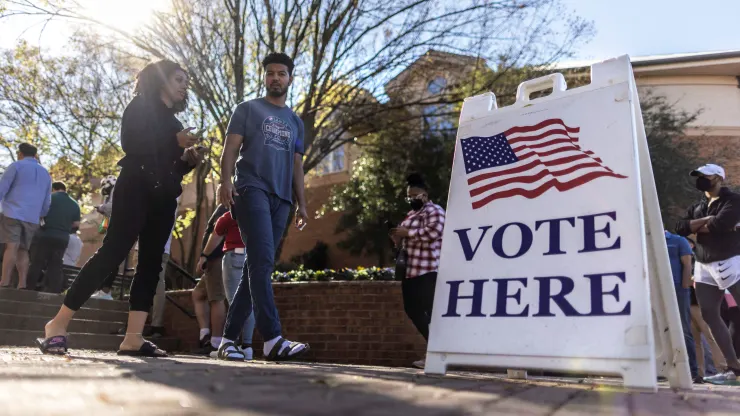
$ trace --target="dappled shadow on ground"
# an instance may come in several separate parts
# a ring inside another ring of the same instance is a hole
[[[213,414],[218,412],[263,415],[405,415],[534,414],[688,414],[709,413],[715,409],[740,415],[740,389],[715,390],[705,387],[690,393],[677,393],[665,388],[657,394],[628,393],[614,386],[594,386],[577,379],[543,379],[528,382],[508,380],[497,374],[454,372],[446,376],[425,376],[420,370],[308,363],[276,364],[257,361],[250,363],[227,363],[203,357],[179,356],[162,359],[142,359],[118,357],[114,354],[83,351],[67,358],[42,356],[27,349],[25,353],[6,361],[10,365],[0,368],[0,378],[7,380],[17,380],[39,386],[51,383],[67,387],[72,394],[77,394],[82,386],[99,385],[97,409],[122,409],[128,414]],[[175,398],[165,403],[160,398],[166,393]],[[642,412],[642,408],[656,410]]]

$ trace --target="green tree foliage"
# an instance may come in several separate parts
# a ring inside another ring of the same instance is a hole
[[[643,91],[641,99],[641,106],[656,186],[663,222],[666,229],[673,230],[676,221],[686,208],[700,197],[700,193],[696,190],[690,177],[689,172],[705,162],[699,161],[697,140],[702,138],[684,136],[684,132],[688,124],[696,119],[698,113],[690,113],[678,109],[663,96],[653,94],[648,91]]]
[[[355,254],[375,255],[379,266],[388,266],[392,247],[388,235],[388,224],[397,225],[409,209],[404,200],[406,191],[405,177],[411,172],[419,172],[429,181],[431,198],[443,207],[446,203],[454,149],[454,137],[450,135],[433,135],[411,128],[409,123],[399,123],[373,135],[359,146],[361,154],[352,167],[351,179],[346,183],[335,187],[330,199],[319,214],[330,211],[343,212],[336,232],[344,232],[346,237],[338,246]],[[698,195],[687,174],[699,164],[695,142],[684,137],[684,129],[697,117],[679,109],[664,97],[643,91],[641,95],[641,105],[664,225],[671,230],[677,217]],[[516,80],[533,72],[525,71],[525,75],[517,74],[501,78],[504,104],[514,102],[515,94],[505,88],[506,84],[516,88]]]
[[[329,211],[343,212],[336,231],[346,233],[346,237],[338,246],[355,254],[365,254],[375,256],[380,266],[388,265],[391,259],[391,246],[387,231],[402,221],[409,208],[405,200],[408,174],[413,172],[420,173],[425,179],[429,187],[430,198],[439,205],[446,206],[454,147],[454,136],[445,133],[437,134],[424,134],[411,123],[398,123],[381,132],[369,136],[359,147],[362,153],[354,163],[350,180],[334,189],[329,201],[318,214],[322,215]]]
[[[28,141],[39,146],[43,163],[52,165],[50,169],[55,178],[66,182],[71,195],[81,200],[92,191],[93,179],[116,172],[115,162],[122,156],[118,145],[120,116],[131,94],[134,68],[117,63],[112,51],[97,46],[93,39],[81,35],[74,38],[71,44],[76,53],[44,58],[39,49],[21,41],[14,50],[0,52],[0,113],[0,145],[6,149],[8,161],[12,161],[18,144]]]

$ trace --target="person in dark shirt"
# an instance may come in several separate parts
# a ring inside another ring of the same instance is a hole
[[[186,108],[189,76],[180,65],[171,61],[163,60],[147,65],[137,76],[134,97],[123,113],[121,127],[121,145],[126,156],[118,163],[122,168],[116,183],[110,223],[102,246],[86,263],[69,289],[58,313],[45,327],[46,339],[37,340],[43,353],[64,354],[67,349],[67,327],[75,313],[99,287],[112,267],[122,262],[138,239],[139,243],[139,258],[130,293],[130,309],[126,334],[117,354],[156,357],[166,356],[165,352],[143,338],[142,334],[148,312],[151,308],[162,268],[162,258],[166,243],[174,224],[177,198],[182,192],[181,182],[184,175],[193,169],[202,159],[204,148],[195,146],[199,139],[190,133],[191,127],[185,130],[175,115]]]
[[[740,196],[722,185],[726,177],[723,167],[712,164],[707,164],[691,172],[692,176],[696,177],[696,188],[704,193],[704,199],[688,208],[685,217],[678,221],[676,228],[679,235],[686,236],[697,234],[695,255],[696,259],[694,278],[696,285],[695,292],[704,319],[707,323],[727,362],[728,368],[714,376],[705,378],[707,382],[718,383],[736,380],[740,373],[740,362],[734,350],[728,329],[720,315],[720,308],[725,289],[729,291],[738,302],[740,301],[740,234],[737,227],[740,222]]]
[[[691,332],[690,309],[690,292],[692,272],[691,265],[692,251],[687,239],[665,231],[665,235],[675,292],[676,293],[679,315],[681,322],[691,375],[694,383],[703,383],[703,377],[699,377],[694,339]]]
[[[44,277],[43,282],[45,291],[53,293],[61,293],[63,286],[63,276],[62,269],[64,254],[68,246],[71,229],[79,227],[81,216],[80,208],[77,202],[68,195],[66,185],[62,182],[53,182],[52,187],[51,203],[49,211],[44,219],[44,224],[36,234],[31,249],[31,260],[27,284],[29,288],[36,288],[41,279],[42,273]]]

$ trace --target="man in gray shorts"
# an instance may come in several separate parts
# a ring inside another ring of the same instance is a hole
[[[33,237],[39,227],[40,219],[48,214],[51,201],[51,178],[47,170],[41,166],[37,159],[37,148],[29,144],[24,143],[19,146],[17,153],[17,161],[11,164],[0,179],[0,199],[2,203],[2,215],[0,215],[0,242],[5,244],[2,267],[2,277],[0,281],[0,287],[9,287],[11,279],[14,267],[18,269],[18,289],[26,289],[26,281],[29,265],[29,251]]]

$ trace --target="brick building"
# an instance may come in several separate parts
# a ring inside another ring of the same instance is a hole
[[[649,90],[658,95],[664,95],[679,108],[691,113],[700,111],[699,115],[686,131],[686,140],[698,140],[700,153],[707,161],[722,164],[727,170],[730,184],[740,186],[740,96],[740,50],[730,52],[689,54],[632,58],[633,67],[640,92]],[[485,63],[473,57],[434,51],[429,51],[386,84],[385,89],[389,100],[422,100],[441,94],[450,86],[460,86],[470,81],[476,69],[486,68]],[[283,249],[281,260],[286,261],[313,248],[317,241],[323,241],[329,245],[329,267],[336,268],[374,265],[374,259],[353,256],[335,246],[343,237],[334,232],[341,213],[330,213],[315,220],[302,232],[291,229]],[[360,149],[351,145],[346,145],[331,152],[316,169],[308,174],[306,179],[308,211],[314,214],[326,202],[333,186],[348,181],[353,163]],[[80,265],[98,248],[101,237],[97,232],[99,214],[90,214],[82,228],[82,236],[85,246]],[[411,110],[418,112],[423,123],[435,124],[445,127],[453,126],[456,120],[436,117],[437,104],[420,104]],[[185,188],[180,210],[192,208],[195,203],[195,187],[190,183]],[[558,66],[557,70],[588,66],[591,62]],[[173,244],[173,259],[181,258],[179,242]],[[204,226],[201,222],[195,231],[200,235]]]

